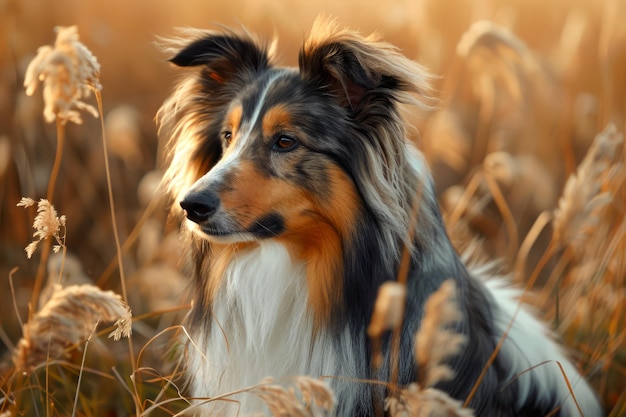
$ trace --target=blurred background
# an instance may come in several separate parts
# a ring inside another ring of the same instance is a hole
[[[317,15],[335,16],[340,24],[365,33],[377,32],[437,76],[433,81],[439,104],[435,112],[410,116],[419,133],[413,137],[432,165],[444,214],[451,220],[449,232],[461,250],[477,238],[480,252],[490,258],[499,257],[512,269],[523,240],[542,211],[555,209],[566,180],[584,157],[595,136],[612,122],[620,133],[625,128],[626,72],[626,2],[622,0],[501,0],[285,1],[275,0],[183,1],[115,0],[0,0],[0,329],[0,353],[7,355],[21,335],[14,307],[26,318],[38,258],[27,259],[23,249],[32,239],[34,211],[15,206],[22,196],[44,198],[56,150],[56,126],[43,122],[41,93],[26,97],[23,86],[25,68],[41,46],[54,44],[54,26],[77,25],[81,40],[101,63],[102,94],[118,226],[125,246],[123,259],[129,284],[129,301],[135,315],[163,311],[184,304],[186,281],[177,270],[180,254],[176,236],[177,226],[167,222],[167,209],[159,197],[159,149],[153,116],[179,77],[154,43],[158,36],[175,36],[174,27],[215,28],[219,25],[243,26],[267,39],[278,37],[279,63],[296,66],[299,46]],[[53,203],[59,213],[67,215],[68,282],[94,282],[104,288],[119,289],[99,121],[85,113],[82,125],[68,124],[64,154]],[[624,240],[616,253],[620,258],[612,285],[613,301],[601,305],[622,317],[612,335],[623,338],[611,341],[608,358],[595,347],[585,353],[587,370],[597,376],[604,401],[611,407],[624,399],[624,313]],[[488,170],[495,178],[515,224],[511,227],[494,191],[482,182],[466,193],[478,169]],[[178,320],[155,314],[140,334],[147,339],[159,329]],[[548,238],[539,234],[526,259],[531,266],[545,249]],[[47,267],[52,275],[59,269],[54,256]],[[538,285],[548,282],[551,274],[545,272]],[[14,290],[10,290],[10,270],[20,268],[12,275]],[[625,198],[622,182],[618,200]]]

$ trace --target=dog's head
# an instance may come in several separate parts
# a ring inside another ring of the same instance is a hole
[[[170,190],[180,204],[197,236],[221,243],[240,242],[271,238],[312,242],[333,235],[346,239],[354,228],[364,212],[387,226],[406,232],[406,187],[415,187],[405,175],[405,129],[398,108],[401,103],[420,103],[414,98],[427,89],[425,72],[389,45],[339,29],[332,22],[318,19],[299,54],[299,68],[274,67],[269,49],[249,34],[230,31],[197,33],[192,40],[178,45],[171,62],[180,67],[191,67],[193,75],[184,79],[159,111],[158,119],[168,142],[169,165],[165,177]]]

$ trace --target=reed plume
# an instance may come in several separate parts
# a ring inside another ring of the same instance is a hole
[[[287,416],[294,417],[314,417],[326,415],[328,411],[333,411],[336,401],[335,397],[331,389],[321,380],[306,376],[297,376],[292,379],[293,385],[288,388],[278,383],[272,378],[267,378],[262,381],[256,386],[252,388],[250,392],[255,395],[263,401],[269,409],[272,416],[277,417]]]
[[[44,117],[47,122],[58,120],[64,124],[68,121],[78,124],[83,123],[79,110],[87,111],[95,117],[99,117],[96,108],[84,102],[83,99],[89,97],[91,90],[101,91],[102,87],[99,81],[100,65],[94,55],[80,42],[76,26],[63,27],[57,26],[55,30],[57,37],[53,47],[46,45],[39,48],[37,54],[27,67],[24,84],[27,95],[32,96],[42,81],[43,85],[43,95],[45,104]]]
[[[99,111],[94,107],[84,102],[83,99],[89,97],[91,90],[98,96],[103,86],[99,83],[100,65],[95,57],[88,48],[79,41],[77,26],[62,27],[58,26],[54,29],[57,34],[54,46],[45,45],[39,48],[37,54],[28,66],[25,75],[24,85],[27,95],[32,96],[43,81],[44,119],[50,123],[56,121],[57,133],[57,148],[54,162],[48,183],[46,198],[50,202],[54,201],[55,186],[61,163],[65,138],[65,127],[68,121],[78,124],[82,123],[81,115],[79,110],[87,111],[95,117],[99,117]],[[37,305],[44,278],[45,268],[50,252],[50,243],[44,243],[41,253],[41,257],[34,284],[31,299],[31,305]],[[34,244],[31,251],[38,245]]]
[[[73,285],[64,288],[57,285],[50,299],[23,327],[23,337],[17,344],[13,358],[16,368],[26,371],[30,371],[50,360],[61,358],[67,354],[69,348],[85,341],[99,322],[115,322],[116,329],[108,336],[118,340],[122,337],[130,337],[132,330],[132,319],[130,309],[122,300],[120,296],[110,291],[104,291],[93,285]]]
[[[431,387],[439,382],[454,379],[454,371],[444,362],[458,354],[466,343],[466,337],[455,330],[454,326],[461,318],[461,314],[458,308],[456,298],[456,286],[453,280],[446,280],[438,290],[429,297],[426,303],[424,318],[415,339],[415,349],[421,384],[425,387]]]
[[[428,299],[425,305],[425,312],[420,328],[415,337],[415,349],[420,383],[413,383],[387,398],[385,402],[385,408],[391,417],[470,417],[474,415],[472,409],[464,408],[462,403],[452,398],[447,394],[432,387],[440,382],[450,380],[455,377],[455,372],[444,362],[458,354],[466,343],[466,337],[456,331],[454,326],[461,318],[456,299],[456,286],[453,280],[447,280]]]
[[[382,363],[382,338],[385,333],[401,327],[404,315],[406,292],[405,284],[389,281],[382,284],[379,290],[368,330],[368,335],[372,342],[372,361],[375,368],[380,367]]]
[[[582,255],[586,249],[588,240],[598,225],[616,217],[615,209],[619,209],[619,205],[614,204],[619,198],[624,196],[624,164],[623,135],[618,133],[616,127],[610,123],[595,139],[575,173],[570,176],[566,183],[557,208],[554,213],[553,225],[554,229],[554,240],[559,242],[561,246],[568,246],[577,254]]]
[[[65,238],[66,216],[62,215],[59,217],[53,205],[46,199],[40,199],[37,203],[37,214],[32,225],[36,232],[32,235],[35,239],[24,249],[29,260],[37,248],[39,243],[49,238],[55,239],[57,244],[53,246],[53,250],[56,254],[60,249],[65,247]],[[32,198],[23,197],[16,206],[27,208],[33,206],[36,202]]]

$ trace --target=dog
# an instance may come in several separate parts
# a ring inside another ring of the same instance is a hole
[[[194,276],[192,307],[185,324],[192,341],[186,353],[190,390],[194,398],[208,398],[254,385],[267,376],[327,376],[338,401],[332,416],[379,416],[386,388],[369,380],[390,381],[389,338],[383,345],[383,366],[372,367],[372,345],[366,334],[380,285],[397,279],[403,250],[410,252],[406,305],[401,335],[398,381],[400,387],[417,380],[413,337],[420,327],[426,300],[445,280],[454,279],[462,318],[456,329],[468,342],[462,352],[448,362],[456,377],[435,386],[458,400],[465,400],[515,313],[518,292],[483,268],[468,268],[454,249],[445,231],[428,167],[419,151],[407,138],[410,127],[404,116],[407,107],[429,107],[429,76],[423,68],[386,43],[339,27],[332,19],[318,19],[299,52],[297,69],[274,64],[273,48],[245,30],[191,31],[169,44],[170,61],[186,74],[156,114],[160,135],[165,140],[166,168],[163,180],[181,218],[190,274]],[[595,395],[542,324],[527,310],[520,311],[469,405],[477,416],[578,416],[577,401],[586,417],[603,414]],[[261,404],[251,395],[240,394],[235,402],[208,402],[208,415],[229,415],[258,411]],[[560,363],[573,387],[575,403],[559,368],[554,362]]]

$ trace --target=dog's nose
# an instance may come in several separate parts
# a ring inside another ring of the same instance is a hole
[[[215,194],[207,191],[201,192],[189,192],[180,203],[180,206],[185,210],[187,218],[197,223],[203,222],[209,219],[217,209],[220,203],[219,197]]]

